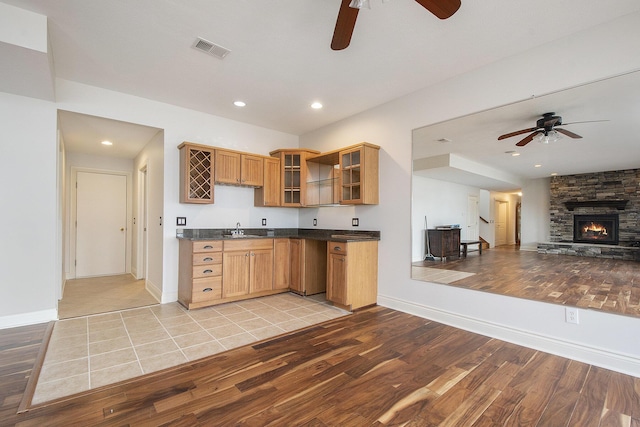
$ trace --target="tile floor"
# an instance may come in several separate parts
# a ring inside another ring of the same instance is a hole
[[[449,284],[467,277],[473,276],[476,273],[471,273],[441,269],[417,266],[412,266],[412,278],[416,280],[427,281],[436,283]]]
[[[302,297],[291,293],[287,293],[190,311],[176,303],[167,304],[75,318],[56,322],[32,400],[33,405],[146,374],[308,326],[350,314],[326,303],[323,294],[311,297]]]

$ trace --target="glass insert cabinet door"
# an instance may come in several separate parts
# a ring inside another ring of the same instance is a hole
[[[341,153],[340,164],[341,173],[342,203],[355,203],[361,201],[362,186],[361,175],[362,166],[361,161],[361,149]]]
[[[284,204],[301,204],[301,154],[296,154],[292,153],[290,154],[284,154],[284,166],[283,170],[284,174],[283,193],[283,197]]]

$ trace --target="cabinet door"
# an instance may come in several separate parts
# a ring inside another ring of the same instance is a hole
[[[262,157],[245,154],[241,155],[241,164],[240,173],[241,177],[240,182],[243,185],[259,187],[263,186],[264,177],[263,176],[264,161]]]
[[[280,206],[281,178],[280,158],[265,158],[264,161],[263,174],[264,178],[262,187],[254,189],[254,205],[262,207],[275,207]]]
[[[290,287],[290,240],[283,238],[281,239],[274,239],[274,275],[273,289],[286,289]]]
[[[241,171],[241,157],[240,153],[223,150],[215,150],[215,181],[218,183],[233,184],[237,185],[241,183],[240,175]]]
[[[202,147],[185,144],[180,144],[180,203],[210,204],[214,203],[214,151]]]
[[[302,206],[302,194],[303,178],[307,177],[303,174],[302,163],[302,155],[298,153],[284,153],[282,166],[283,170],[282,189],[282,206]]]
[[[224,298],[245,295],[249,294],[250,268],[250,255],[249,251],[241,251],[237,252],[223,252],[223,266],[222,297]]]
[[[303,272],[303,241],[299,239],[291,239],[290,242],[290,286],[291,290],[301,294],[304,293]]]
[[[255,250],[250,253],[250,287],[249,292],[253,293],[271,290],[273,289],[273,249],[266,249],[264,250]]]
[[[346,255],[330,253],[328,260],[327,283],[327,300],[344,305],[348,305],[347,277],[347,259]]]
[[[342,195],[341,202],[344,203],[351,203],[353,204],[362,203],[362,162],[361,149],[357,149],[340,153],[340,166]]]

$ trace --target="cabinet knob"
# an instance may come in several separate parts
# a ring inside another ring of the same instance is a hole
[[[210,257],[207,257],[202,260],[204,261],[211,261],[214,259]]]
[[[202,272],[205,274],[209,274],[213,272],[211,269],[207,269]]]
[[[201,291],[204,292],[211,292],[212,290],[212,288],[205,288]]]
[[[206,245],[205,244],[204,249],[211,249],[214,248],[210,245]]]
[[[341,247],[337,246],[335,246],[334,249],[336,251],[340,251],[341,249]]]

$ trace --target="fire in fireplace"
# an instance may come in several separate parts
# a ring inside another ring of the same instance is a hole
[[[574,237],[573,241],[577,243],[588,243],[618,245],[618,234],[618,229],[619,221],[617,213],[607,215],[574,215]]]

